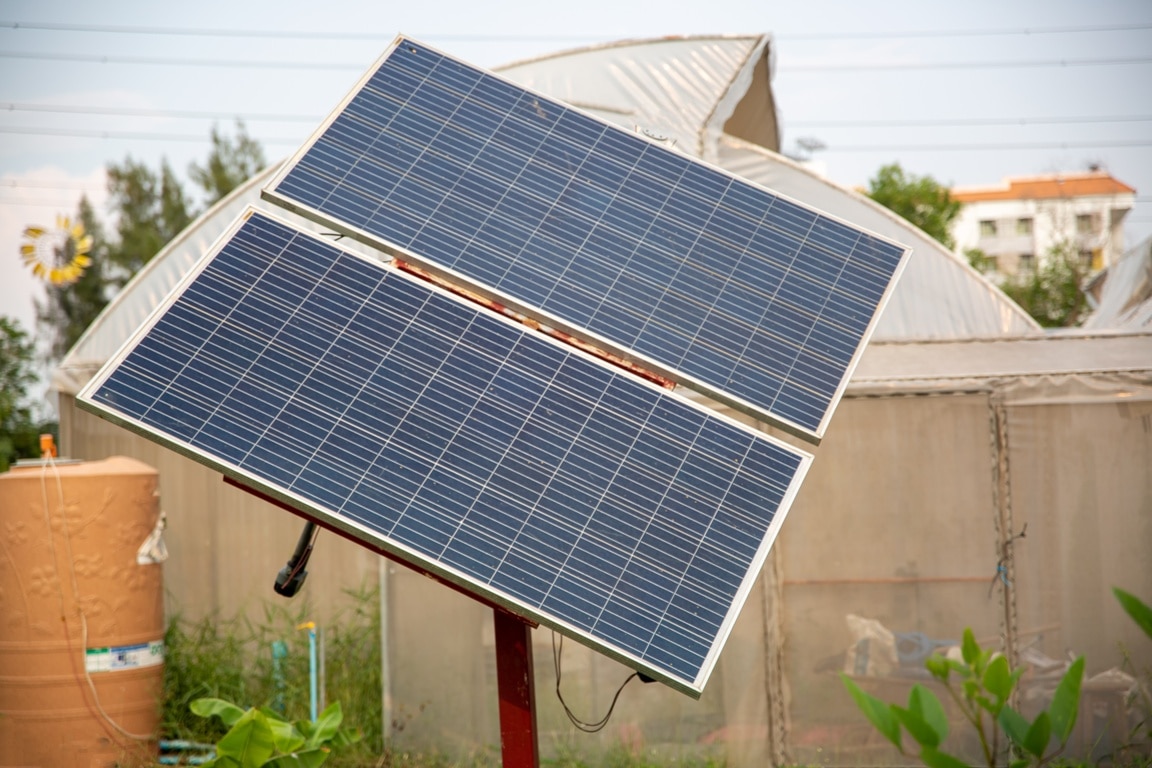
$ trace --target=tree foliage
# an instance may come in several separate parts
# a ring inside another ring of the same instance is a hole
[[[29,389],[36,381],[34,370],[34,345],[17,320],[7,316],[0,316],[0,472],[6,471],[14,459],[35,457],[39,455],[39,434],[54,426],[37,420],[27,402]]]
[[[949,190],[930,176],[919,176],[905,172],[899,164],[893,163],[880,168],[875,178],[869,180],[868,196],[877,202],[901,216],[949,249],[955,246],[950,231],[951,224],[959,212],[961,204],[951,198]]]
[[[119,163],[109,163],[107,170],[111,227],[105,229],[86,197],[81,200],[79,217],[94,240],[89,266],[78,282],[62,286],[48,286],[45,300],[37,303],[37,330],[44,340],[43,348],[49,361],[60,360],[102,310],[109,300],[172,239],[188,226],[199,212],[194,200],[166,160],[155,169],[129,156]],[[248,135],[240,123],[235,140],[213,127],[211,151],[203,166],[193,163],[189,169],[197,197],[202,195],[208,206],[222,198],[265,165],[261,146]]]
[[[193,163],[189,169],[190,178],[205,192],[207,206],[213,205],[266,166],[263,151],[259,144],[247,134],[244,123],[237,122],[237,135],[234,141],[214,127],[211,136],[213,148],[207,161],[203,166]]]
[[[1082,264],[1076,249],[1070,241],[1064,241],[1052,247],[1034,271],[1009,276],[1001,285],[1001,289],[1044,327],[1071,327],[1080,322],[1087,311],[1087,301],[1082,287],[1088,273],[1087,267]]]
[[[121,287],[169,241],[189,224],[193,218],[187,196],[167,161],[162,161],[160,169],[155,171],[129,157],[120,164],[110,164],[107,169],[110,204],[115,214],[117,239],[107,249],[108,270],[107,277],[117,288]]]

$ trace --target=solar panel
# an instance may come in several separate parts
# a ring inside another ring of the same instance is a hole
[[[266,198],[372,245],[401,255],[557,328],[607,347],[660,373],[817,443],[905,258],[905,248],[414,42],[400,38],[265,190]]]
[[[474,303],[263,214],[250,210],[78,397],[80,404],[323,521],[572,637],[697,697],[811,460],[806,454]]]

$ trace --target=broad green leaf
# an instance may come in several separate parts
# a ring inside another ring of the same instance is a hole
[[[225,726],[232,727],[246,711],[227,701],[217,698],[199,698],[191,702],[189,706],[191,711],[201,717],[208,718],[218,715]]]
[[[967,627],[964,631],[961,648],[963,660],[969,665],[974,666],[976,663],[980,654],[980,648],[975,639],[971,629]]]
[[[1113,592],[1122,607],[1150,639],[1152,639],[1152,608],[1133,595],[1119,588],[1114,588]]]
[[[329,743],[334,747],[344,747],[358,742],[364,737],[358,728],[345,728],[338,731]]]
[[[1077,718],[1081,686],[1085,663],[1083,656],[1074,661],[1059,683],[1048,710],[1050,712],[1052,729],[1061,745],[1066,743],[1071,733]]]
[[[939,743],[946,739],[949,731],[949,725],[947,716],[937,696],[929,689],[917,683],[911,690],[909,698],[909,710],[919,715],[939,737]]]
[[[920,758],[928,768],[969,768],[968,764],[947,753],[939,751],[933,748],[925,747],[920,754]]]
[[[856,704],[878,731],[903,753],[899,723],[892,711],[885,703],[865,692],[849,677],[842,672],[840,677],[854,699]]]
[[[317,748],[280,756],[267,763],[265,768],[319,768],[329,756],[330,750],[326,748]]]
[[[991,661],[984,674],[983,683],[985,689],[994,695],[1000,705],[1007,701],[1011,693],[1013,682],[1007,658],[1001,655]],[[994,715],[998,714],[999,706],[991,713]]]
[[[262,706],[257,708],[271,721],[289,722],[283,714],[268,706]]]
[[[234,758],[239,764],[240,768],[260,768],[274,753],[274,738],[272,729],[265,715],[253,709],[245,713],[217,743],[216,748],[219,755]]]
[[[938,654],[931,654],[925,661],[925,667],[930,674],[935,678],[943,682],[947,682],[950,672],[950,668],[945,657]]]
[[[1012,742],[1022,748],[1030,725],[1023,716],[1009,706],[1003,706],[996,720]]]
[[[940,745],[940,736],[919,714],[898,706],[892,705],[891,710],[896,718],[922,748],[934,748]]]
[[[340,702],[333,702],[319,715],[310,734],[307,739],[307,747],[312,748],[320,747],[330,741],[338,731],[343,718]]]
[[[1009,764],[1009,768],[1026,768],[1030,765],[1031,761],[1026,758],[1021,758],[1014,760]]]
[[[1028,729],[1021,746],[1037,758],[1041,759],[1049,743],[1051,735],[1051,721],[1047,711],[1041,711]]]
[[[231,757],[225,756],[218,756],[200,764],[200,768],[240,768],[240,763]]]

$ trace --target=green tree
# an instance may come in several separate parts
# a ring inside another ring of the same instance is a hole
[[[91,262],[77,282],[64,285],[47,285],[45,299],[35,301],[38,331],[45,342],[44,353],[48,361],[59,361],[75,343],[108,302],[109,288],[105,272],[107,260],[107,246],[100,221],[86,196],[80,200],[78,217],[93,242],[88,254]],[[73,254],[60,254],[59,263],[71,260]],[[65,246],[74,249],[75,245],[70,239]]]
[[[1002,290],[1034,318],[1042,327],[1072,327],[1081,321],[1087,309],[1087,302],[1082,287],[1089,270],[1081,261],[1074,244],[1069,241],[1063,241],[1052,247],[1034,270],[1027,273],[1019,273],[1006,279],[1001,286]]]
[[[214,127],[211,134],[212,150],[204,166],[193,163],[189,169],[190,178],[204,191],[207,207],[212,205],[227,195],[265,167],[266,163],[261,146],[247,134],[243,122],[238,122],[236,140],[229,139]]]
[[[875,178],[869,180],[868,196],[912,223],[950,250],[955,246],[950,231],[951,224],[959,212],[961,204],[951,198],[950,191],[930,176],[918,176],[906,173],[899,164],[893,163],[880,168]]]
[[[27,402],[29,389],[38,381],[34,371],[34,345],[16,320],[7,316],[0,316],[0,472],[7,470],[12,462],[19,458],[39,457],[39,434],[52,429],[54,425],[37,420]]]
[[[192,212],[184,189],[166,161],[162,161],[159,173],[129,157],[121,164],[110,164],[107,169],[110,206],[115,213],[117,240],[109,244],[107,252],[108,264],[107,276],[113,287],[120,288],[168,242],[185,228],[192,220]]]

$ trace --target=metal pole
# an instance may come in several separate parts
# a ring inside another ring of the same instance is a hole
[[[500,608],[494,608],[495,640],[496,649],[502,760],[503,768],[539,768],[539,756],[536,731],[536,718],[533,669],[531,647],[531,626],[520,618]]]
[[[311,721],[315,723],[318,719],[317,660],[316,627],[315,622],[307,622],[298,625],[297,630],[308,630],[309,648],[310,705]]]

